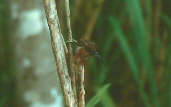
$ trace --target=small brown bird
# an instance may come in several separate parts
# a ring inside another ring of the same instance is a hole
[[[94,42],[91,42],[87,40],[81,39],[77,42],[76,40],[76,46],[77,44],[74,56],[74,60],[75,60],[77,64],[83,64],[86,59],[91,56],[96,56],[94,57],[100,58],[100,57],[99,53],[98,53]]]

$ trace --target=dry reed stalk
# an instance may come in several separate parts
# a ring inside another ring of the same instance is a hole
[[[78,96],[79,100],[78,105],[80,107],[85,107],[85,95],[84,82],[84,65],[78,65],[79,72],[78,73],[78,77],[79,78],[78,81],[79,79],[78,83],[79,81],[78,85],[79,83],[78,87],[79,85],[78,90],[79,88]]]
[[[91,17],[89,22],[88,23],[86,31],[84,35],[83,34],[83,38],[86,40],[89,40],[90,39],[92,34],[95,27],[96,22],[99,14],[102,8],[104,1],[105,0],[98,0],[97,3],[98,1],[98,6],[97,7],[94,11],[92,16]]]
[[[73,52],[72,45],[72,41],[73,41],[72,37],[72,33],[70,19],[70,11],[69,4],[69,0],[65,0],[65,11],[67,19],[67,25],[68,33],[68,37],[69,43],[68,41],[69,47],[69,55],[68,53],[69,59],[69,69],[71,74],[72,88],[74,92],[74,96],[77,102],[77,98],[76,85],[75,72],[73,66],[73,62],[74,64],[73,59],[73,54],[72,50]]]
[[[74,94],[72,88],[70,76],[69,77],[68,70],[65,55],[65,45],[61,31],[60,25],[59,22],[58,15],[57,13],[55,0],[43,0],[43,2],[47,19],[49,28],[50,30],[50,34],[52,42],[52,46],[53,52],[55,59],[60,82],[61,84],[64,97],[66,104],[69,107],[77,107],[76,99],[74,98]]]

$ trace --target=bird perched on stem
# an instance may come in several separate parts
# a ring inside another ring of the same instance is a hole
[[[70,42],[72,42],[76,44],[76,48],[74,53],[74,57],[75,63],[79,64],[83,64],[85,60],[89,57],[94,56],[98,58],[99,60],[101,57],[98,52],[96,48],[96,47],[95,43],[84,39],[80,39],[79,41],[74,40]]]

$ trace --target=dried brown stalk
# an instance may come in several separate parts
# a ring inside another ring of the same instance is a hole
[[[76,98],[75,100],[74,95],[71,84],[71,80],[68,73],[68,70],[66,62],[65,53],[65,45],[60,28],[59,21],[57,13],[55,0],[43,0],[45,11],[49,27],[50,31],[51,38],[52,42],[52,47],[55,58],[57,69],[57,70],[59,77],[62,88],[63,93],[66,104],[69,107],[77,107]]]
[[[73,59],[73,54],[72,50],[73,52],[72,45],[72,40],[73,42],[72,37],[72,33],[70,19],[70,11],[69,4],[69,0],[65,0],[65,8],[66,12],[67,22],[68,36],[68,40],[71,42],[68,42],[69,46],[69,55],[68,53],[69,57],[69,68],[71,75],[72,86],[74,93],[75,99],[77,99],[76,84],[75,76],[75,72],[73,68],[73,62],[74,64]]]
[[[89,22],[88,23],[86,31],[84,35],[83,36],[84,39],[89,40],[90,39],[94,29],[97,19],[103,5],[104,1],[105,0],[98,0],[97,3],[98,1],[98,6],[94,11],[92,16]]]
[[[85,95],[84,82],[84,65],[78,65],[79,73],[78,71],[78,76],[79,80],[78,78],[79,82],[78,80],[79,84],[78,82],[79,86],[78,84],[79,88],[78,86],[79,92],[78,91],[79,95],[78,94],[79,99],[78,106],[81,107],[85,107]]]
[[[163,78],[164,68],[164,64],[166,57],[166,51],[167,37],[167,32],[166,29],[163,33],[161,43],[162,43],[162,47],[160,51],[159,58],[159,62],[160,62],[158,66],[157,67],[157,72],[156,70],[157,74],[156,77],[157,75],[157,81],[159,82],[156,82],[160,84],[161,82],[162,76]]]
[[[79,11],[83,0],[76,0],[74,6],[74,11],[73,9],[74,13],[72,15],[72,22],[75,22],[76,21],[78,17],[77,17],[79,13],[78,14]]]
[[[157,5],[153,5],[155,6],[154,14],[153,23],[154,23],[153,26],[154,24],[153,29],[153,34],[155,37],[159,37],[160,33],[161,35],[160,26],[161,23],[160,18],[162,10],[162,1],[160,0],[156,0],[155,3]]]

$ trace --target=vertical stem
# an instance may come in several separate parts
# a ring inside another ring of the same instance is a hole
[[[61,84],[64,97],[67,107],[77,107],[77,105],[76,101],[74,97],[74,95],[71,84],[71,80],[68,73],[68,70],[65,57],[65,51],[64,42],[62,36],[61,29],[60,31],[59,21],[57,13],[55,0],[43,0],[45,11],[49,27],[50,31],[50,34],[52,42],[52,47],[56,63],[58,75],[59,75],[59,79]]]
[[[73,54],[72,50],[73,52],[72,45],[72,33],[70,21],[70,11],[69,4],[69,0],[65,0],[65,8],[66,12],[67,22],[68,36],[68,40],[70,41],[69,44],[69,68],[71,75],[72,86],[74,93],[75,99],[77,99],[77,98],[76,95],[77,97],[76,90],[76,85],[75,72],[73,68]]]
[[[86,31],[84,35],[83,34],[83,38],[86,40],[89,40],[91,37],[96,24],[97,19],[100,12],[103,6],[104,0],[97,0],[97,8],[94,10],[92,15],[87,25]]]
[[[159,37],[160,33],[161,35],[160,25],[161,27],[160,23],[161,25],[160,18],[162,10],[162,4],[161,0],[156,0],[154,4],[155,7],[153,21],[154,21],[153,24],[154,25],[153,28],[153,36],[155,37]]]
[[[79,104],[78,102],[79,107],[85,107],[85,95],[84,82],[84,65],[78,65],[79,69],[78,67],[79,71],[78,74],[79,82],[78,80],[79,84],[79,97],[78,95],[79,99]]]

